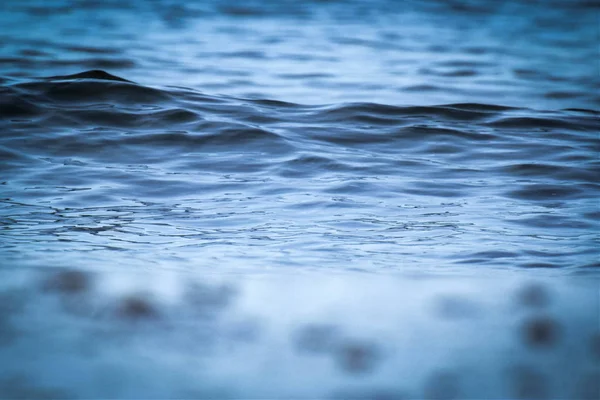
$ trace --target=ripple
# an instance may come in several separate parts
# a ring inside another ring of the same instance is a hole
[[[593,111],[576,109],[550,112],[482,103],[460,103],[424,106],[401,106],[373,103],[345,103],[322,105],[305,105],[271,99],[249,99],[204,93],[182,86],[154,88],[95,69],[78,74],[5,82],[0,90],[4,134],[0,140],[0,156],[4,161],[2,217],[11,222],[12,229],[0,232],[8,242],[6,250],[17,248],[34,259],[54,247],[73,257],[93,251],[99,260],[123,260],[124,254],[152,263],[192,263],[209,247],[212,261],[224,265],[243,265],[251,258],[270,265],[297,263],[280,255],[291,250],[302,263],[346,270],[352,260],[396,270],[411,266],[418,269],[481,265],[491,268],[543,266],[585,268],[595,262],[593,231],[597,225],[593,201],[598,197],[596,132],[600,126]],[[129,209],[128,222],[99,219],[90,224],[86,216],[94,206],[106,209],[133,204],[163,204]],[[71,220],[39,221],[37,206],[45,208],[43,215],[69,211]],[[478,243],[476,251],[469,250],[467,243]],[[545,251],[549,246],[558,250],[554,255]],[[536,134],[522,134],[536,126]]]

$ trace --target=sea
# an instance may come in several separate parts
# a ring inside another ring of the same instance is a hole
[[[598,399],[600,393],[600,2],[591,0],[3,0],[0,5],[0,398],[401,399]]]

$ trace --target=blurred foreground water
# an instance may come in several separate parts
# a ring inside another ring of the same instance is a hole
[[[600,337],[593,319],[597,317],[597,284],[581,277],[553,278],[525,278],[501,272],[475,277],[390,276],[316,273],[309,275],[271,275],[218,278],[189,273],[154,271],[83,273],[72,270],[21,270],[2,271],[2,310],[0,338],[3,370],[0,388],[5,398],[334,398],[346,399],[467,398],[546,398],[597,399]]]
[[[335,1],[283,2],[5,1],[0,6],[0,130],[0,398],[437,398],[599,398],[600,373],[599,220],[598,5],[588,1]]]

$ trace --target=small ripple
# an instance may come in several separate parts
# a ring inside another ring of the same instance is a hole
[[[43,247],[80,245],[98,254],[157,243],[187,261],[199,254],[192,249],[220,248],[210,256],[221,261],[225,246],[246,261],[245,253],[274,263],[275,253],[296,249],[300,259],[322,260],[324,265],[364,257],[376,264],[396,269],[399,257],[417,265],[461,265],[544,267],[579,267],[595,264],[592,233],[599,223],[592,206],[600,190],[597,180],[597,111],[578,109],[547,112],[476,103],[462,103],[433,106],[400,106],[372,103],[347,103],[310,106],[269,99],[247,99],[203,93],[184,87],[148,88],[96,69],[78,74],[31,80],[4,80],[0,93],[3,135],[0,139],[0,157],[5,164],[1,190],[12,203],[2,208],[3,220],[19,227],[9,232],[13,248],[27,242],[32,255]],[[177,213],[159,207],[131,209],[129,222],[90,220],[85,216],[93,206],[181,202]],[[70,222],[53,217],[52,222],[28,211],[27,204],[75,210]],[[481,243],[477,251],[459,250],[467,243]],[[534,134],[523,135],[520,129],[534,130]],[[548,254],[548,247],[555,246],[557,254]],[[191,238],[201,243],[189,245]]]

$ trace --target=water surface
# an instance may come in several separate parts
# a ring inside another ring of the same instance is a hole
[[[600,142],[597,3],[586,1],[335,1],[283,2],[57,1],[4,1],[0,7],[0,217],[0,396],[8,398],[48,398],[598,398],[599,347],[598,253]]]

